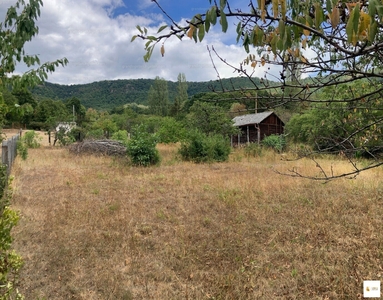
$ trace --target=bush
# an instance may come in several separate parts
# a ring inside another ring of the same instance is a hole
[[[85,139],[86,135],[86,132],[84,128],[78,127],[74,127],[69,133],[73,140],[77,142],[81,142]]]
[[[147,132],[147,127],[140,125],[142,126],[137,126],[133,129],[131,138],[127,144],[127,153],[130,158],[133,165],[140,166],[148,166],[157,164],[160,162],[160,158],[158,150],[156,148],[157,140],[155,135]]]
[[[129,139],[128,134],[129,133],[125,130],[119,130],[112,135],[111,139],[114,140],[122,142],[123,144],[127,144]]]
[[[11,191],[8,191],[10,185],[8,184],[7,175],[7,167],[4,165],[0,165],[0,188],[1,192],[0,199],[0,299],[24,299],[18,292],[15,286],[17,282],[19,271],[23,263],[22,259],[15,251],[11,249],[13,239],[11,235],[12,228],[16,225],[19,219],[19,215],[9,207],[10,203]]]
[[[282,152],[284,149],[286,145],[285,136],[283,135],[272,135],[265,137],[262,141],[262,145],[273,149],[279,152]]]
[[[40,143],[42,139],[41,137],[37,135],[35,131],[28,131],[24,133],[24,134],[21,138],[17,143],[17,151],[23,160],[26,160],[28,156],[28,149],[31,148],[38,148],[42,145]]]
[[[229,142],[221,135],[207,135],[199,131],[195,131],[190,134],[186,141],[182,143],[179,152],[183,160],[193,161],[197,163],[210,162],[222,162],[228,160],[231,149]]]
[[[29,131],[25,132],[21,139],[28,149],[29,148],[38,148],[41,146],[41,142],[42,138],[36,134],[36,132],[32,130],[33,131]]]
[[[70,130],[68,133],[64,128],[60,128],[59,131],[58,131],[54,134],[56,134],[55,140],[57,137],[57,141],[58,139],[60,145],[65,146],[72,144],[74,141],[75,143],[75,138],[72,136]]]
[[[186,135],[186,130],[183,124],[173,118],[169,117],[164,117],[161,121],[159,129],[157,130],[157,134],[159,138],[159,142],[164,143],[175,143],[180,141],[184,139]]]

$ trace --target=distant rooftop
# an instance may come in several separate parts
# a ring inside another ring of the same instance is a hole
[[[253,124],[258,124],[274,113],[271,111],[267,111],[269,112],[265,112],[253,114],[249,114],[235,117],[234,119],[233,117],[234,125],[235,126],[243,126]]]

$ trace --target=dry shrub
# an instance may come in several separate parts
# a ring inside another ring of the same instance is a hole
[[[284,162],[278,156],[252,159],[205,165],[171,161],[170,153],[178,149],[174,146],[161,145],[159,149],[168,160],[158,167],[148,168],[130,167],[108,157],[74,156],[64,149],[31,149],[29,161],[16,163],[13,206],[22,214],[20,225],[14,231],[15,246],[25,259],[25,266],[21,274],[21,290],[27,299],[45,298],[50,299],[354,299],[361,298],[363,280],[379,280],[382,275],[383,214],[382,201],[382,170],[378,169],[363,174],[354,180],[340,180],[324,184],[312,181],[281,176],[274,173],[271,167],[283,170],[294,167],[305,172],[318,172],[310,161]],[[322,160],[324,166],[341,172],[348,169],[344,162]]]

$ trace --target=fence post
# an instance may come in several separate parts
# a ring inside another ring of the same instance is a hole
[[[2,164],[7,166],[7,175],[9,175],[11,170],[12,165],[17,155],[17,143],[20,137],[20,135],[16,135],[11,138],[7,140],[2,142]]]
[[[9,174],[9,161],[8,156],[9,158],[8,147],[8,141],[3,141],[2,144],[2,164],[7,166],[7,174]]]

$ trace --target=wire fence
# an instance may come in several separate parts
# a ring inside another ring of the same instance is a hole
[[[12,165],[17,155],[17,143],[21,136],[21,133],[14,136],[13,137],[2,142],[2,164],[6,166],[7,168],[7,175],[9,175],[12,167]]]

